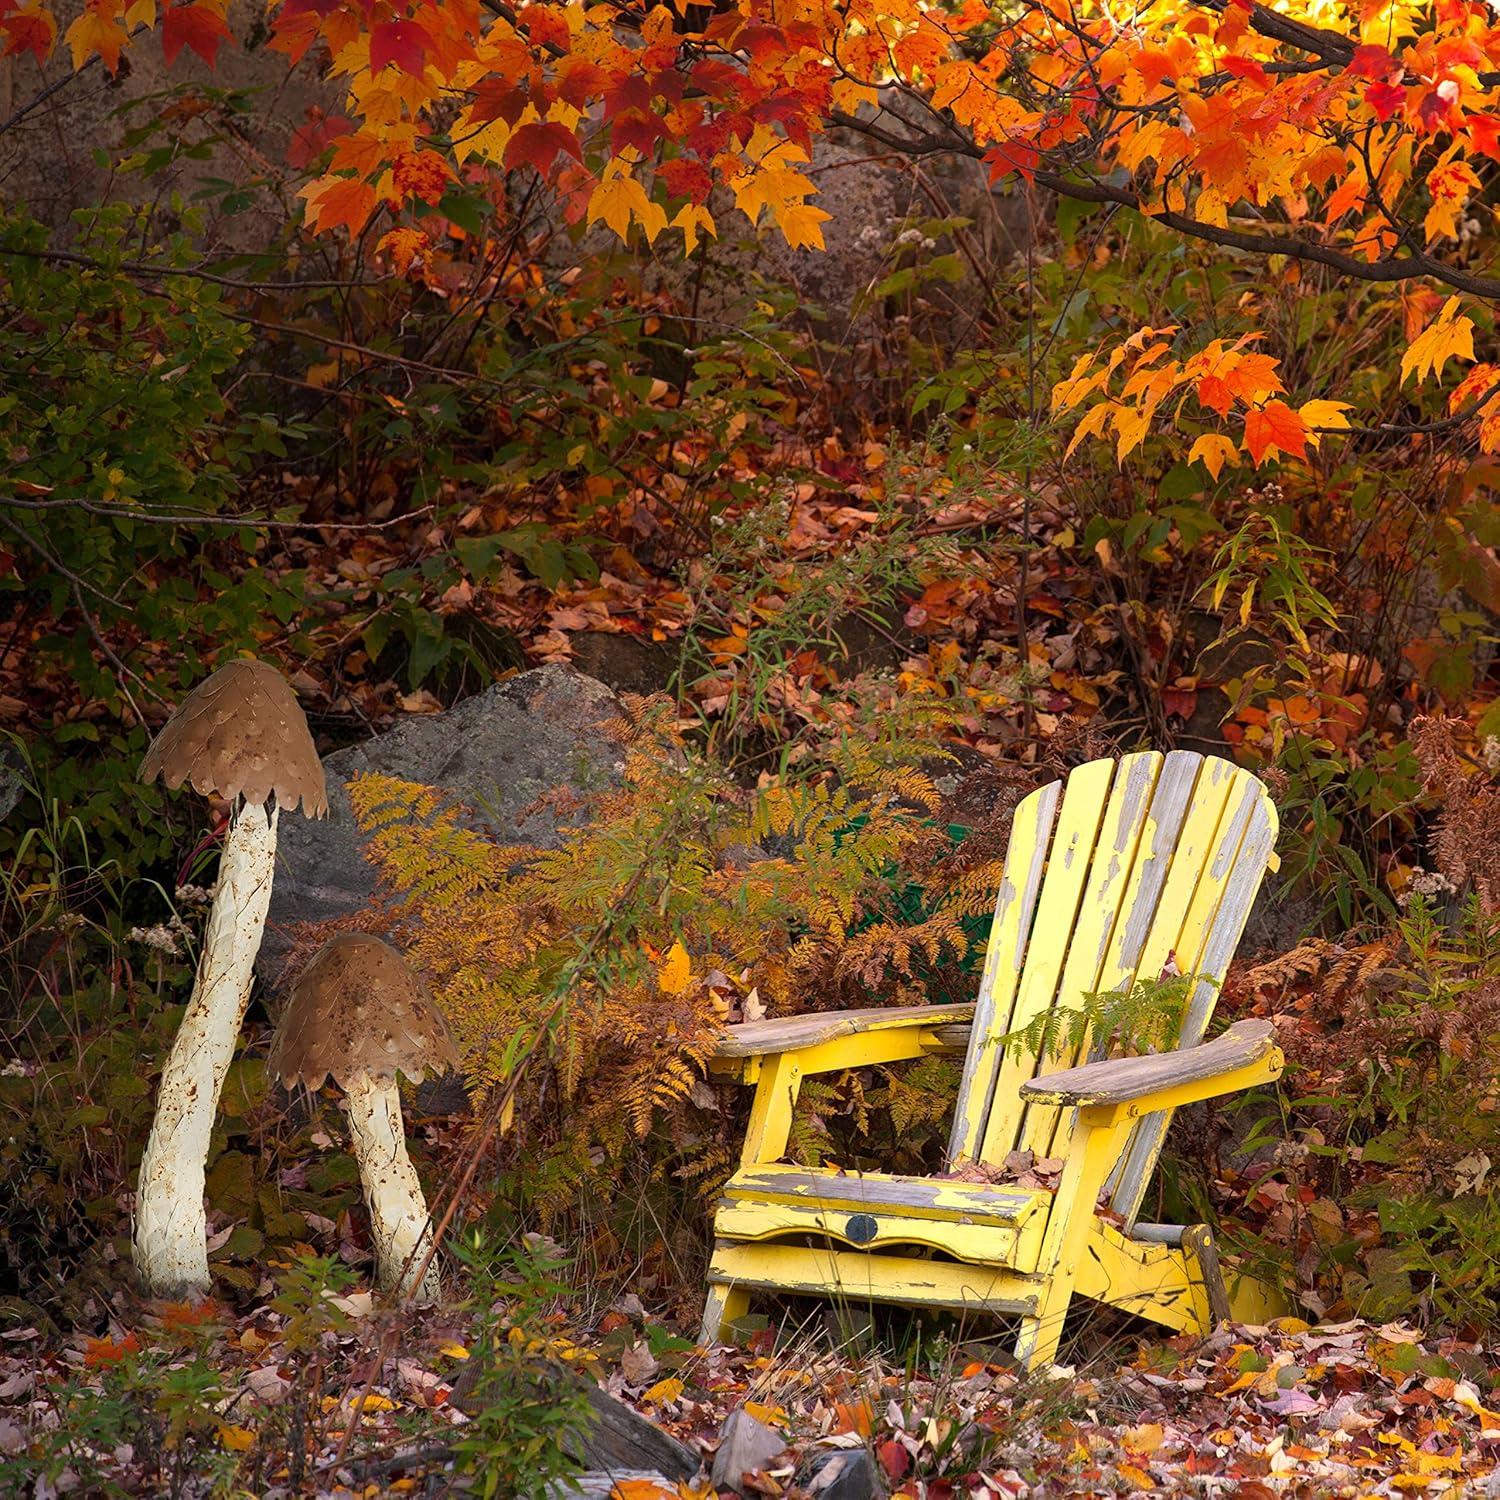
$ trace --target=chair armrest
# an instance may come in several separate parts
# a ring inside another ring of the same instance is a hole
[[[962,1049],[966,1044],[975,1006],[971,1003],[896,1008],[868,1008],[748,1022],[725,1027],[708,1065],[717,1073],[739,1073],[748,1083],[758,1077],[760,1060],[787,1054],[798,1054],[802,1072],[809,1073]],[[868,1043],[857,1040],[868,1036],[879,1040]]]
[[[1047,1075],[1024,1084],[1019,1092],[1029,1101],[1085,1107],[1137,1106],[1147,1102],[1150,1109],[1167,1108],[1236,1091],[1279,1075],[1283,1062],[1271,1022],[1263,1020],[1248,1020],[1235,1023],[1214,1041],[1168,1053],[1104,1060]],[[1126,1114],[1142,1113],[1141,1109],[1126,1109]]]

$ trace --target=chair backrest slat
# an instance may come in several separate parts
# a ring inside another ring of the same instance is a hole
[[[950,1140],[950,1155],[954,1160],[976,1157],[995,1085],[996,1073],[1002,1054],[995,1041],[1004,1031],[1023,966],[1062,787],[1057,781],[1029,795],[1016,809],[983,970]]]
[[[1096,829],[1058,887],[1059,902],[1038,914],[1027,957],[1021,993],[1028,1005],[1013,1012],[1008,1029],[1019,1032],[1069,995],[1076,997],[1095,988],[1098,969],[1113,932],[1122,895],[1129,880],[1152,791],[1163,758],[1159,753],[1147,752],[1124,757],[1118,764],[1105,760],[1078,767],[1069,775],[1061,819],[1069,819],[1072,804],[1083,803],[1085,823],[1092,821]],[[1022,1144],[1025,1108],[1019,1094],[1019,1085],[1035,1075],[1036,1059],[1012,1048],[1004,1064],[982,1144],[980,1160],[1000,1162],[1011,1149]]]
[[[1133,865],[1112,904],[1113,926],[1104,952],[1083,954],[1078,968],[1057,995],[1058,1005],[1081,1009],[1085,994],[1130,988],[1137,978],[1160,975],[1162,963],[1150,970],[1141,961],[1151,935],[1169,926],[1162,900],[1170,871],[1176,866],[1181,835],[1204,757],[1186,752],[1174,752],[1160,759],[1160,768],[1147,805],[1137,799],[1129,801],[1130,831],[1135,836]],[[1041,1158],[1055,1155],[1070,1132],[1071,1112],[1036,1103],[1028,1107],[1018,1144]],[[1094,1040],[1086,1037],[1076,1046],[1045,1058],[1037,1070],[1038,1075],[1076,1066],[1089,1056]],[[1128,769],[1122,762],[1119,774],[1122,778]],[[1109,1038],[1101,1038],[1098,1047],[1107,1046]]]
[[[1199,946],[1194,963],[1179,963],[1184,972],[1201,976],[1188,1004],[1179,1038],[1179,1046],[1196,1045],[1203,1037],[1218,999],[1219,986],[1233,957],[1273,853],[1278,827],[1276,812],[1262,784],[1249,773],[1235,769],[1212,858],[1201,882],[1205,896],[1184,926],[1185,943],[1191,934]],[[1110,1206],[1130,1225],[1134,1223],[1171,1120],[1170,1112],[1162,1111],[1140,1120],[1123,1154],[1120,1169],[1110,1178]]]
[[[1187,752],[1145,753],[1090,763],[1028,797],[1017,809],[950,1144],[950,1156],[998,1163],[1017,1145],[1044,1156],[1065,1150],[1073,1113],[1044,1105],[1023,1106],[1018,1090],[1025,1080],[1081,1062],[1091,1044],[1041,1060],[998,1044],[1006,1033],[1022,1030],[1053,1005],[1078,1009],[1087,993],[1126,988],[1138,978],[1157,977],[1171,959],[1180,973],[1200,975],[1184,1018],[1180,1046],[1200,1041],[1274,844],[1276,817],[1264,788],[1251,774],[1220,759]],[[1112,1179],[1113,1206],[1129,1219],[1136,1213],[1165,1131],[1166,1120],[1155,1115],[1138,1126]]]

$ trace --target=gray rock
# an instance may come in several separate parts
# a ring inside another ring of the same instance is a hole
[[[865,1449],[839,1451],[818,1456],[805,1469],[798,1481],[807,1492],[821,1500],[884,1500],[887,1490],[871,1454]]]
[[[771,1468],[787,1446],[785,1438],[773,1428],[759,1420],[742,1408],[737,1408],[727,1419],[722,1430],[720,1444],[713,1463],[711,1478],[715,1486],[739,1490],[747,1472]]]
[[[26,788],[25,771],[20,755],[12,746],[0,745],[0,820],[8,817],[18,804]]]
[[[566,666],[550,665],[508,679],[441,714],[408,718],[391,731],[326,758],[330,814],[318,823],[295,814],[282,818],[269,922],[258,963],[263,978],[275,982],[290,942],[288,924],[345,916],[368,905],[377,888],[377,873],[363,854],[345,783],[359,772],[374,771],[434,787],[471,810],[465,821],[509,841],[539,847],[554,847],[568,819],[534,805],[541,796],[563,786],[589,790],[617,781],[624,764],[619,748],[601,727],[620,713],[619,702],[606,686]]]

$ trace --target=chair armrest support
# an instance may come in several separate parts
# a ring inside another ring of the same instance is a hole
[[[768,1060],[784,1056],[793,1057],[803,1075],[914,1058],[967,1044],[967,1024],[973,1019],[973,1003],[896,1008],[871,1008],[763,1020],[726,1027],[708,1066],[715,1073],[737,1075],[745,1083],[755,1082]]]
[[[1023,1085],[1020,1092],[1026,1100],[1112,1112],[1132,1117],[1234,1092],[1276,1078],[1283,1068],[1283,1057],[1274,1040],[1274,1029],[1269,1021],[1249,1020],[1236,1023],[1214,1041],[1168,1053],[1099,1061],[1040,1077]]]

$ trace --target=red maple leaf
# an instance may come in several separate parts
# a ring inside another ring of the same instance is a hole
[[[503,163],[508,170],[525,165],[532,167],[541,174],[547,174],[559,154],[566,154],[581,162],[582,152],[575,134],[558,122],[532,122],[517,129],[507,142]]]
[[[532,101],[527,90],[512,83],[510,79],[502,77],[490,77],[481,81],[476,88],[470,116],[474,124],[486,124],[496,119],[502,119],[513,126]]]
[[[876,1452],[880,1463],[890,1480],[901,1480],[911,1468],[912,1461],[910,1453],[904,1445],[895,1439],[887,1439],[877,1445]]]
[[[223,16],[206,5],[188,4],[174,6],[165,11],[162,21],[161,38],[164,60],[170,68],[184,46],[188,47],[210,66],[214,66],[217,52],[221,44],[232,35]]]
[[[641,74],[633,74],[618,80],[603,93],[604,117],[607,121],[627,110],[646,111],[650,109],[653,95],[651,83]]]
[[[703,163],[695,159],[680,157],[659,163],[656,168],[656,174],[666,184],[669,195],[674,198],[688,198],[697,203],[706,202],[712,187],[712,178]]]
[[[353,131],[354,127],[349,119],[339,115],[326,116],[314,106],[310,109],[307,122],[295,130],[288,145],[286,154],[289,164],[296,168],[305,167],[322,155],[335,138]]]
[[[652,112],[632,110],[618,115],[611,129],[611,145],[616,154],[628,147],[635,147],[645,157],[653,156],[657,144],[666,136],[666,128],[661,118]]]
[[[1365,99],[1375,113],[1378,120],[1384,122],[1401,109],[1405,99],[1405,90],[1398,85],[1386,83],[1373,83],[1365,89]]]
[[[558,94],[564,101],[577,109],[583,109],[602,92],[608,76],[603,69],[596,64],[581,58],[571,58],[559,68]]]
[[[410,74],[420,76],[432,40],[425,28],[413,21],[394,21],[377,24],[371,29],[370,46],[370,71],[377,74],[391,64]]]
[[[568,51],[572,40],[566,18],[560,9],[551,6],[532,4],[519,13],[518,24],[525,28],[532,45]]]
[[[1364,44],[1355,48],[1346,71],[1356,76],[1381,81],[1388,79],[1393,73],[1399,75],[1403,70],[1387,49],[1373,44]]]
[[[1227,415],[1234,402],[1234,393],[1221,377],[1214,375],[1208,375],[1199,380],[1197,387],[1197,395],[1200,403],[1216,411],[1221,415]]]
[[[392,181],[397,192],[429,204],[438,204],[453,176],[442,156],[432,151],[406,151],[397,156],[392,165]]]
[[[992,185],[1012,172],[1016,172],[1029,183],[1033,181],[1039,154],[1036,148],[1026,142],[1012,140],[995,145],[985,154],[984,161],[989,167],[990,181]]]
[[[1263,86],[1268,84],[1268,77],[1261,63],[1253,59],[1228,54],[1221,60],[1221,68],[1232,76],[1253,81]]]
[[[6,35],[6,41],[2,55],[8,56],[30,51],[39,65],[45,63],[52,47],[56,32],[55,22],[47,12],[36,10],[16,12],[0,21],[0,31]]]
[[[1469,135],[1473,148],[1477,151],[1493,157],[1500,157],[1500,117],[1487,114],[1474,113],[1466,116],[1464,123]]]

